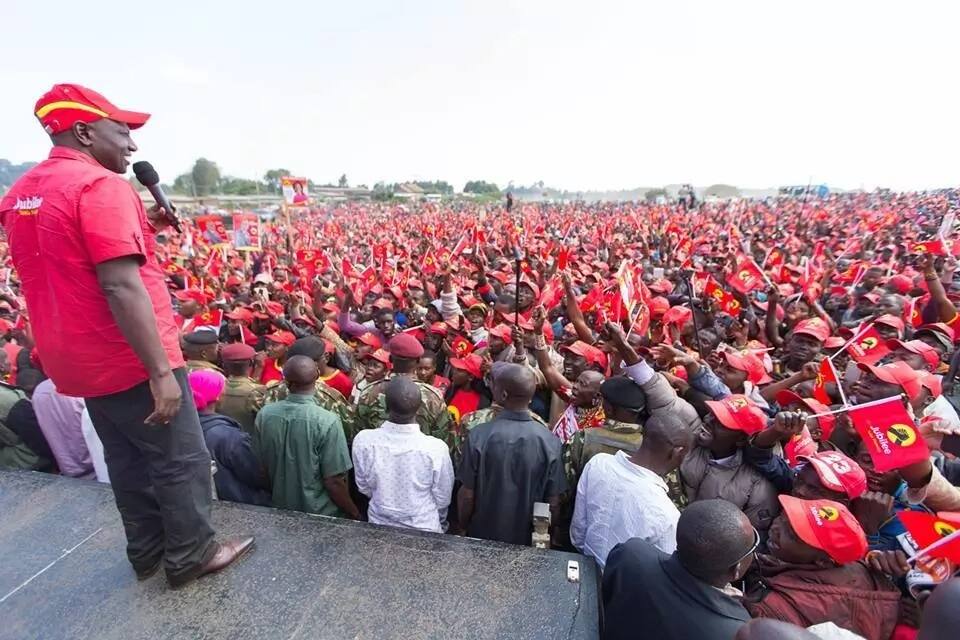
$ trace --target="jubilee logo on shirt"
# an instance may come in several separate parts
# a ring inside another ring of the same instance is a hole
[[[21,216],[36,216],[44,198],[38,195],[37,196],[25,197],[18,197],[13,209]]]

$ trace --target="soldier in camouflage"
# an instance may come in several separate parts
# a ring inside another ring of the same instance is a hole
[[[351,406],[340,392],[318,379],[314,396],[320,406],[336,414],[340,419],[347,439],[350,443],[356,432],[355,425],[355,416]],[[258,412],[264,405],[284,399],[290,394],[285,381],[271,383],[251,395],[251,410]],[[287,359],[296,355],[306,356],[317,362],[323,358],[326,352],[326,346],[322,340],[314,336],[307,336],[296,341],[287,351]]]
[[[374,383],[361,394],[356,409],[356,431],[380,427],[387,418],[386,404],[384,394],[387,381],[397,376],[407,376],[416,383],[421,392],[422,404],[417,413],[417,421],[423,433],[444,440],[453,452],[457,444],[456,435],[452,428],[453,424],[445,402],[438,390],[429,385],[419,382],[416,378],[416,366],[419,358],[423,353],[423,346],[410,334],[401,334],[391,339],[388,343],[392,372],[388,378]]]

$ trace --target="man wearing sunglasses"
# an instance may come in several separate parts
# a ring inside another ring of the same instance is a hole
[[[741,594],[730,584],[740,579],[751,565],[760,542],[760,535],[743,512],[730,502],[714,499],[695,502],[683,511],[677,525],[677,551],[672,555],[667,555],[641,539],[636,538],[616,546],[608,556],[602,584],[603,608],[602,640],[635,638],[639,635],[664,640],[695,638],[699,640],[729,640],[751,618],[738,599]]]

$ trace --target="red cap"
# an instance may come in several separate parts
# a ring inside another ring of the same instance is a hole
[[[724,354],[725,358],[730,366],[736,369],[747,373],[749,381],[756,385],[769,383],[773,380],[767,374],[762,360],[755,355],[749,352],[741,354],[731,351],[726,351]]]
[[[904,362],[899,361],[881,366],[873,366],[859,363],[858,367],[863,371],[868,371],[885,383],[899,385],[907,395],[911,402],[917,400],[921,392],[921,372],[914,370]]]
[[[393,309],[393,305],[391,301],[385,298],[379,298],[375,300],[372,306],[373,309],[386,309],[391,310]]]
[[[225,314],[225,317],[229,319],[250,323],[253,319],[253,313],[249,309],[241,308],[237,308],[230,312]]]
[[[323,310],[329,313],[340,314],[340,308],[335,303],[331,302],[327,302],[322,305]]]
[[[839,451],[822,451],[809,456],[798,456],[798,460],[805,460],[811,464],[824,487],[835,492],[844,493],[851,499],[858,498],[867,491],[867,481],[865,473],[858,463]]]
[[[35,114],[49,135],[60,133],[69,129],[77,122],[89,123],[105,118],[126,124],[132,129],[136,129],[146,123],[150,114],[122,110],[111,103],[102,95],[81,85],[69,84],[56,84],[35,103]]]
[[[921,383],[923,387],[927,388],[934,399],[942,395],[942,378],[939,376],[932,373],[923,373],[920,378]]]
[[[821,342],[825,342],[831,333],[827,324],[821,318],[809,318],[798,323],[794,328],[793,333],[800,333],[809,335],[815,338]]]
[[[293,333],[286,331],[278,330],[266,336],[265,339],[269,341],[284,345],[289,347],[296,341],[296,337]]]
[[[674,288],[673,283],[665,278],[661,278],[652,282],[648,287],[652,291],[664,294],[668,294],[672,292]]]
[[[498,337],[508,345],[512,345],[512,330],[507,324],[499,324],[489,330],[489,335]]]
[[[717,401],[705,401],[707,406],[722,425],[729,429],[745,432],[749,435],[753,435],[763,430],[767,424],[767,417],[760,408],[744,395],[734,394]]]
[[[204,305],[208,304],[209,300],[208,295],[199,289],[186,289],[174,293],[174,295],[178,300],[183,301],[193,300],[199,304]]]
[[[267,310],[271,315],[276,316],[282,315],[284,311],[284,307],[281,303],[273,301],[267,301],[266,306]]]
[[[670,308],[670,304],[666,297],[657,296],[650,299],[648,306],[652,318],[656,318],[665,314]]]
[[[783,407],[787,407],[793,405],[803,405],[817,416],[817,421],[821,431],[821,440],[828,440],[835,426],[836,418],[834,415],[820,415],[831,411],[828,406],[813,398],[804,398],[792,391],[787,389],[779,392],[775,397],[776,402]]]
[[[225,284],[226,287],[236,286],[240,286],[243,282],[240,277],[233,275],[235,276],[230,276],[226,279]]]
[[[568,351],[577,355],[581,356],[590,364],[596,365],[606,370],[607,362],[607,356],[602,350],[578,340],[571,345],[567,346],[561,347],[560,351]]]
[[[667,325],[674,324],[682,328],[686,323],[692,319],[692,312],[689,308],[681,306],[674,306],[665,311],[662,322]]]
[[[919,340],[911,340],[906,342],[895,339],[887,340],[887,347],[892,350],[902,348],[908,351],[922,356],[927,364],[935,369],[940,363],[940,356],[938,351],[930,345]]]
[[[886,284],[892,286],[896,292],[902,295],[905,295],[913,289],[913,280],[903,274],[897,274],[888,279]]]
[[[417,359],[423,355],[424,349],[422,345],[416,338],[409,334],[405,333],[401,333],[390,339],[387,348],[392,355],[400,358]]]
[[[801,540],[810,546],[825,551],[837,564],[845,564],[862,560],[868,549],[865,533],[857,520],[844,505],[830,500],[804,500],[781,494],[779,499],[788,520],[794,531]]]
[[[381,362],[386,365],[390,366],[390,354],[382,349],[376,349],[376,350],[365,355],[362,359],[368,358],[372,358]]]
[[[361,335],[358,339],[358,341],[369,346],[373,347],[375,349],[379,349],[382,347],[382,343],[380,339],[372,333],[368,332]]]
[[[438,335],[447,336],[449,331],[449,327],[444,321],[439,321],[432,324],[429,329],[429,333],[438,334]]]
[[[451,367],[465,371],[475,378],[482,378],[481,366],[483,361],[482,357],[476,354],[472,353],[462,358],[451,358],[449,361]]]
[[[831,349],[837,349],[844,346],[846,342],[842,337],[838,336],[829,336],[824,342],[824,348]]]
[[[883,324],[897,329],[898,332],[901,336],[905,327],[904,321],[900,318],[890,314],[883,314],[874,321],[875,324]]]

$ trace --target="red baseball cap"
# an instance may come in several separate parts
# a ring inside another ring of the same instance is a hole
[[[681,306],[674,306],[665,311],[662,322],[665,324],[674,324],[682,328],[688,321],[692,319],[692,312],[689,308]]]
[[[670,308],[670,304],[667,298],[661,296],[657,296],[650,299],[648,306],[649,308],[651,317],[656,318],[664,315]]]
[[[798,537],[809,546],[822,550],[836,562],[841,565],[862,560],[868,549],[865,533],[857,520],[844,505],[830,500],[802,500],[788,495],[780,494],[779,499],[789,523]]]
[[[375,349],[379,349],[382,347],[382,343],[380,339],[372,333],[368,332],[361,335],[357,340],[362,343],[372,347]]]
[[[329,313],[340,314],[340,309],[335,303],[331,302],[327,302],[322,305],[323,310]]]
[[[776,402],[783,407],[795,405],[802,405],[817,415],[817,419],[821,432],[821,440],[828,440],[835,426],[836,418],[834,415],[819,415],[831,411],[828,406],[813,398],[804,398],[793,391],[787,389],[779,392],[775,397]]]
[[[844,493],[851,499],[858,498],[866,492],[867,488],[866,474],[859,464],[839,451],[822,451],[809,456],[798,456],[798,460],[806,460],[814,469],[824,487],[835,492]]]
[[[581,356],[586,360],[588,364],[593,364],[605,369],[607,365],[607,356],[602,350],[578,340],[571,345],[561,347],[559,351],[568,351],[577,355]]]
[[[105,118],[126,124],[131,129],[137,129],[147,122],[151,114],[123,110],[115,106],[100,94],[88,88],[74,84],[56,84],[35,103],[35,114],[47,133],[53,135],[67,130],[77,122],[89,123]]]
[[[209,300],[208,295],[199,289],[187,289],[185,290],[177,291],[174,295],[178,300],[183,301],[193,300],[199,304],[204,305],[208,304]]]
[[[889,314],[883,314],[874,321],[875,324],[883,324],[897,329],[898,332],[901,336],[905,327],[904,321],[899,317]]]
[[[481,366],[483,361],[482,357],[476,354],[472,353],[462,358],[451,358],[449,361],[451,367],[465,371],[475,378],[482,378]]]
[[[842,347],[847,343],[842,337],[838,336],[829,336],[824,342],[824,348],[829,349],[837,349]]]
[[[767,417],[763,410],[755,404],[747,396],[739,394],[733,394],[719,400],[707,400],[706,405],[721,424],[727,428],[736,431],[742,431],[751,436],[764,430],[767,426]]]
[[[747,352],[742,354],[731,351],[725,351],[723,355],[730,366],[738,370],[746,372],[748,376],[748,380],[755,385],[768,383],[772,381],[766,371],[762,360],[754,354]]]
[[[812,336],[821,342],[825,342],[831,334],[829,327],[821,318],[809,318],[798,323],[793,330],[793,334],[800,333]]]
[[[243,282],[241,278],[237,276],[229,276],[224,283],[226,287],[236,286],[240,286]]]
[[[241,308],[237,308],[230,312],[225,314],[225,317],[229,319],[250,323],[253,319],[253,313],[249,309]]]
[[[761,409],[746,396],[739,394],[734,394],[717,401],[705,401],[706,405],[721,424],[726,428],[744,432],[751,436],[765,429],[767,425],[767,417]]]
[[[888,279],[886,284],[892,286],[900,295],[905,295],[913,289],[913,280],[903,274],[897,274]]]
[[[935,368],[940,364],[940,354],[935,348],[919,340],[911,340],[906,342],[896,339],[887,340],[887,347],[892,350],[902,348],[908,351],[922,356],[928,365]]]
[[[265,337],[266,340],[290,347],[296,340],[296,336],[291,332],[279,330],[270,334]]]
[[[899,361],[880,366],[873,366],[859,363],[858,367],[863,371],[867,371],[871,373],[883,382],[900,386],[911,401],[916,401],[922,390],[921,378],[921,372],[914,370],[904,362]]]
[[[382,349],[376,349],[376,350],[366,354],[360,359],[364,359],[371,358],[377,360],[384,364],[388,366],[390,365],[390,354]]]
[[[489,335],[498,337],[508,345],[512,345],[512,330],[507,324],[499,324],[489,330]]]
[[[449,327],[444,321],[439,321],[432,324],[429,329],[429,333],[438,334],[438,335],[447,336],[449,331]]]

